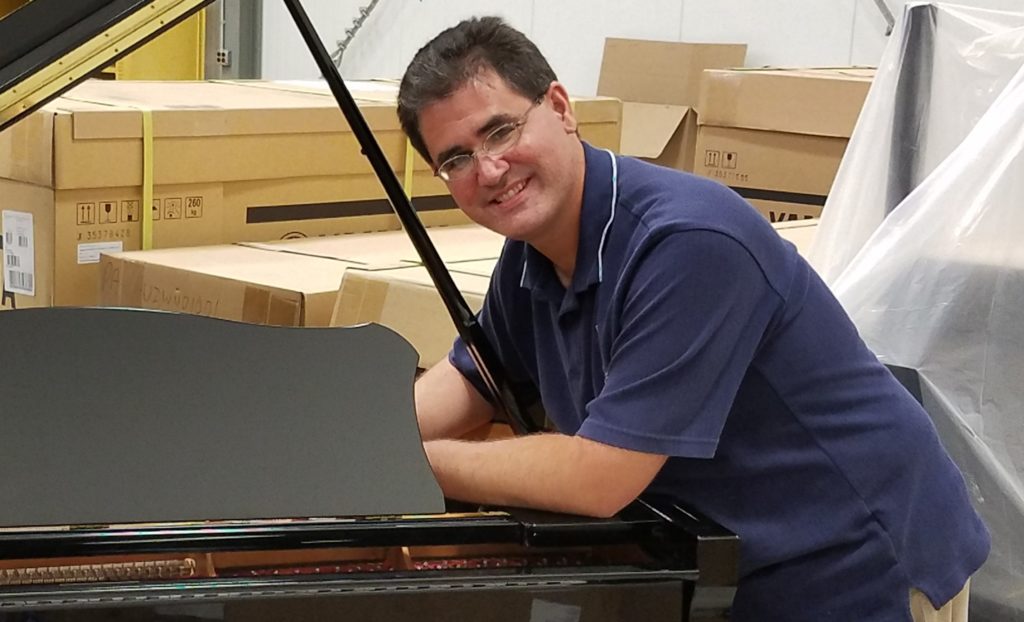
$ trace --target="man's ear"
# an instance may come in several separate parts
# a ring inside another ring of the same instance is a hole
[[[578,129],[578,124],[573,111],[568,93],[564,85],[557,81],[553,81],[548,89],[547,95],[551,101],[553,110],[559,115],[566,133],[570,133],[575,134]]]

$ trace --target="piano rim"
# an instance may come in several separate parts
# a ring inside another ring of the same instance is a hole
[[[548,542],[543,526],[535,522],[523,522],[504,512],[486,512],[478,514],[330,519],[315,519],[292,522],[268,521],[264,523],[251,521],[198,524],[194,523],[72,527],[65,529],[14,529],[0,531],[0,560],[34,559],[142,553],[201,552],[272,550],[334,547],[422,546],[438,544],[464,544],[515,543],[533,547],[535,539]],[[573,533],[572,545],[591,546],[632,543],[645,539],[663,540],[668,531],[658,519],[648,516],[634,519],[595,519],[569,524],[556,520],[552,524],[553,534]]]

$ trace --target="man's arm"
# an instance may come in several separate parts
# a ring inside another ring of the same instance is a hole
[[[496,413],[494,407],[483,398],[475,388],[449,361],[446,357],[421,376],[415,384],[415,406],[421,434],[424,441],[446,438],[457,438],[491,421]]]
[[[451,440],[438,440],[425,443],[428,459],[445,495],[450,498],[489,505],[507,505],[606,518],[615,514],[639,495],[650,483],[665,463],[666,456],[633,451],[604,444],[581,437],[556,434],[537,434],[516,438],[478,442]]]
[[[530,507],[574,514],[603,517],[615,514],[644,490],[666,461],[665,456],[626,450],[586,439],[558,434],[541,434],[499,440],[479,441],[453,440],[492,421],[495,410],[445,357],[416,382],[415,391],[417,415],[428,458],[445,495],[450,498],[482,504]]]

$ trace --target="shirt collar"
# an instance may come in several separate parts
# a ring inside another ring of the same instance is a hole
[[[601,253],[606,232],[614,217],[613,194],[614,174],[610,152],[594,148],[584,141],[585,173],[579,228],[579,242],[571,287],[572,291],[578,294],[599,283],[602,277]],[[554,300],[560,300],[566,291],[562,287],[549,260],[530,245],[526,245],[520,285]]]

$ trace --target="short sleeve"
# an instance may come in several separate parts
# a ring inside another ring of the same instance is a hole
[[[620,280],[613,317],[598,332],[608,343],[605,386],[587,406],[587,417],[578,435],[608,444],[641,451],[679,457],[713,458],[728,414],[774,314],[781,306],[781,297],[774,292],[756,260],[740,242],[722,233],[701,230],[670,233],[651,243]]]

